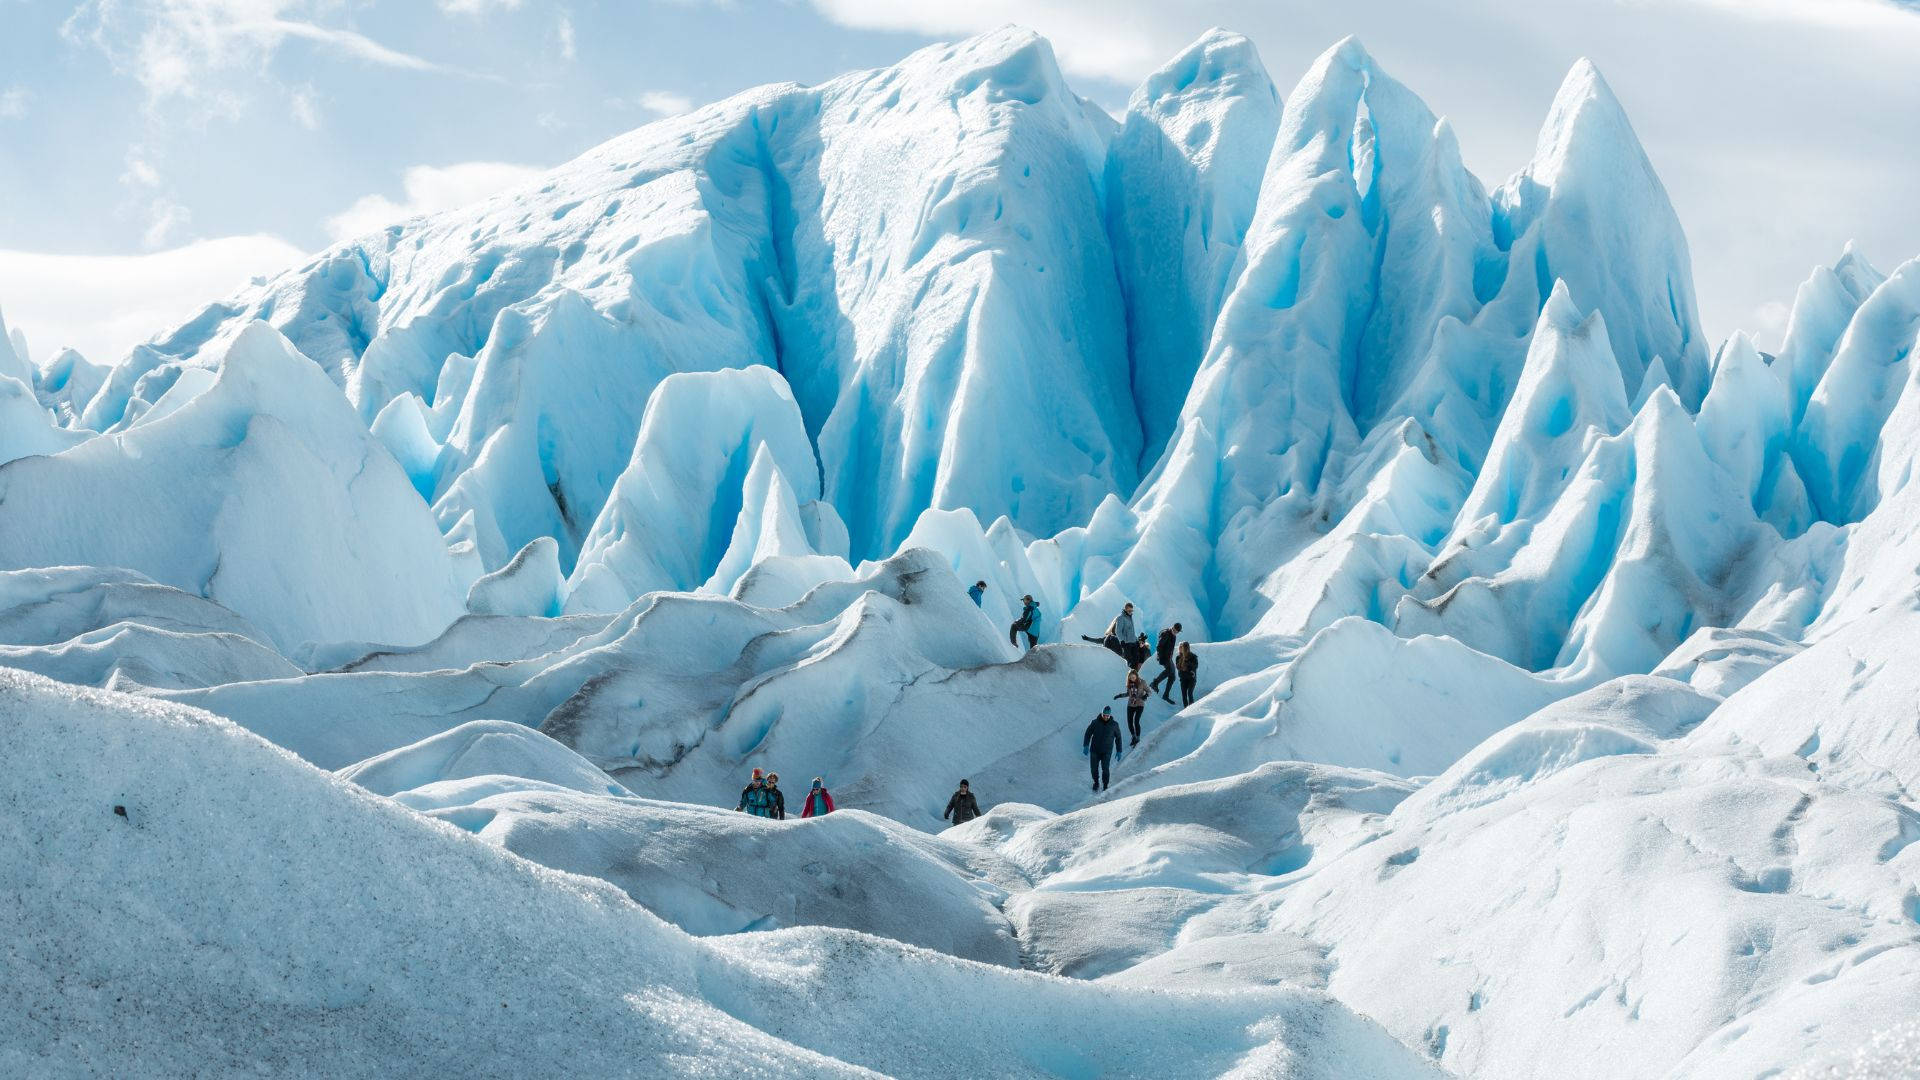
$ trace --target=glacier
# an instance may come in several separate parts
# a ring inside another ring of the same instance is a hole
[[[0,322],[0,872],[13,918],[0,1061],[7,1075],[431,1074],[1402,1077],[1920,1075],[1920,752],[1913,653],[1920,644],[1920,258],[1883,273],[1850,244],[1798,288],[1778,350],[1700,326],[1686,235],[1622,106],[1592,63],[1575,63],[1550,103],[1530,162],[1493,187],[1467,170],[1454,129],[1351,39],[1333,45],[1283,94],[1246,37],[1212,29],[1144,80],[1116,117],[1074,92],[1044,38],[1010,27],[812,86],[768,85],[623,135],[512,191],[349,241],[219,300],[108,364],[62,349],[40,360]],[[1080,737],[1126,671],[1093,637],[1129,602],[1147,634],[1178,622],[1200,660],[1196,702],[1152,699],[1107,791],[1088,791]],[[789,821],[731,812],[753,768],[783,773]],[[988,813],[951,827],[941,811],[964,776]],[[1010,638],[1023,595],[1041,606],[1037,648]],[[840,809],[800,821],[797,804],[818,775]]]

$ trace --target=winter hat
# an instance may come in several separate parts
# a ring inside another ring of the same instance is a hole
[[[1102,714],[1104,716],[1110,716],[1112,711],[1110,706],[1105,706],[1107,707],[1103,707]]]
[[[757,780],[763,778],[763,770],[757,767],[752,770],[752,778]]]
[[[823,787],[823,779],[820,777],[815,777],[812,781],[811,788],[818,789]]]
[[[766,777],[767,781],[770,783],[777,783],[778,777],[777,772],[769,772]]]

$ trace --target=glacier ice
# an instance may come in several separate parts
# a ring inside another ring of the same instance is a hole
[[[77,1060],[299,1072],[485,1071],[693,1075],[721,1054],[729,1074],[1465,1076],[1762,1075],[1889,1053],[1920,990],[1920,751],[1912,721],[1920,499],[1920,259],[1883,274],[1850,245],[1800,286],[1777,351],[1738,331],[1714,347],[1698,322],[1687,239],[1622,106],[1590,62],[1567,73],[1524,168],[1491,188],[1467,169],[1455,130],[1351,38],[1330,48],[1282,95],[1248,38],[1213,29],[1148,77],[1114,118],[1075,93],[1043,38],[1011,27],[811,87],[769,85],[635,131],[485,202],[395,224],[215,302],[107,365],[64,351],[38,359],[0,325],[0,668],[0,694],[1,870],[36,930],[19,936],[29,976],[5,987],[72,1035],[0,1021],[0,1073],[59,1072]],[[1120,687],[1121,662],[1083,642],[1130,602],[1147,633],[1179,622],[1201,665],[1193,706],[1153,699],[1107,793],[1089,792],[1079,735]],[[824,820],[769,822],[730,812],[750,768],[781,770],[791,808],[819,774],[843,808]],[[965,776],[989,813],[950,829],[940,811]],[[1041,605],[1040,647],[1016,648],[1007,631],[1028,594]],[[123,926],[157,914],[162,931],[131,952]],[[136,1023],[99,993],[109,982],[143,1002]]]

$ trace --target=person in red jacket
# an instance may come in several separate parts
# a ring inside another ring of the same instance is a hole
[[[835,808],[831,794],[824,788],[822,778],[814,777],[811,788],[803,801],[802,818],[821,816],[833,812]]]

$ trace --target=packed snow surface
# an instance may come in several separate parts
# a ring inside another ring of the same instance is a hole
[[[1912,1017],[1920,1010],[1920,368],[1920,259],[1884,273],[1850,247],[1800,286],[1778,351],[1700,328],[1685,236],[1626,114],[1593,64],[1569,71],[1523,170],[1491,188],[1465,168],[1454,129],[1349,38],[1281,94],[1246,38],[1212,30],[1147,78],[1116,118],[1074,94],[1044,39],[1010,28],[819,85],[762,87],[617,138],[519,189],[340,244],[113,359],[37,352],[0,324],[0,910],[6,911],[0,1074],[1590,1077],[1920,1076]],[[1099,639],[1127,603],[1148,653],[1177,622],[1197,676],[1147,697],[1102,789],[1084,749],[1101,708],[1127,714],[1126,664]],[[735,812],[753,770],[780,773],[785,820]],[[985,813],[948,820],[962,778]],[[815,776],[838,809],[801,818]]]

